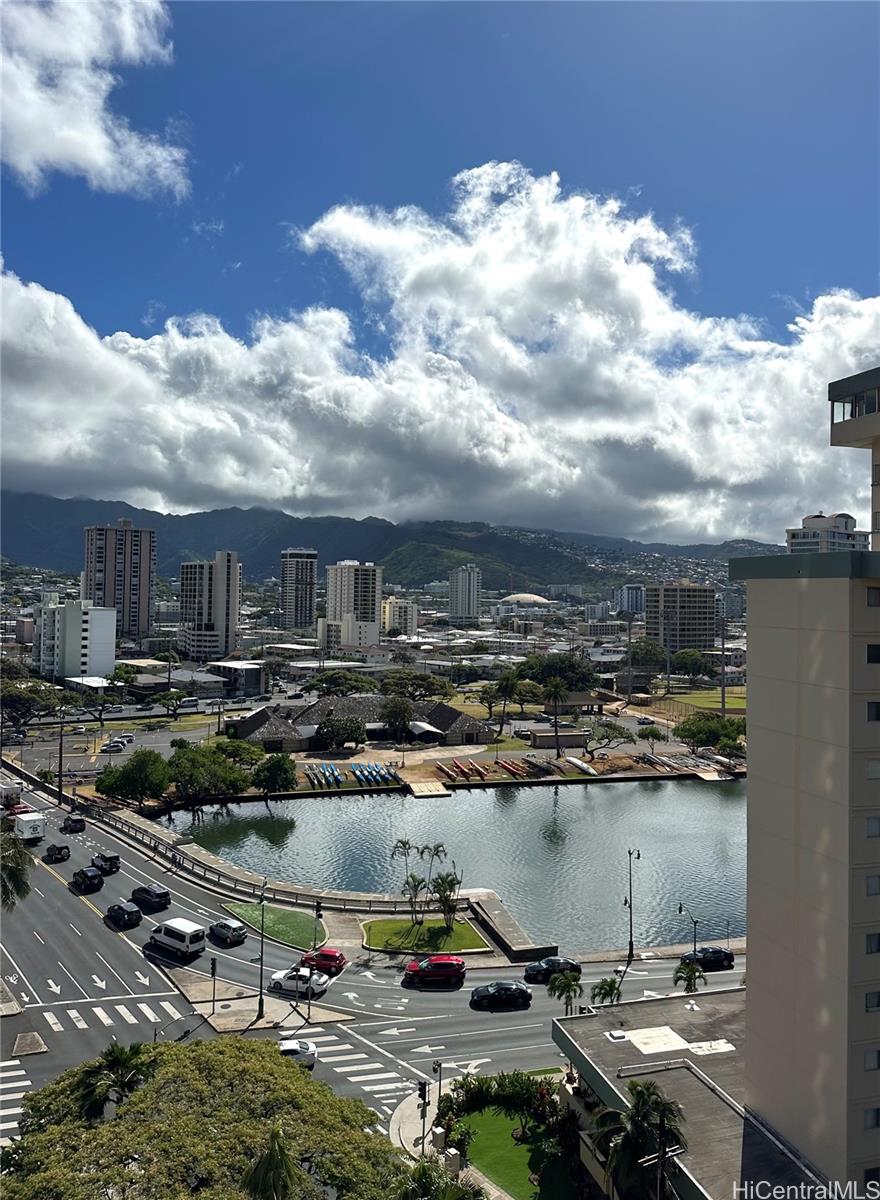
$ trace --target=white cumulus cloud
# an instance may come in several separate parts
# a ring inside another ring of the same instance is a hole
[[[53,171],[82,176],[96,190],[142,194],[166,191],[179,198],[189,191],[186,150],[166,138],[133,129],[126,119],[110,107],[110,97],[119,80],[113,68],[170,62],[171,48],[166,38],[168,11],[162,0],[6,0],[0,11],[4,60],[2,75],[2,158],[30,191],[39,190]]]
[[[676,301],[676,282],[695,269],[695,244],[686,227],[669,228],[613,199],[563,192],[556,176],[535,177],[519,165],[490,163],[456,177],[450,211],[439,218],[409,207],[388,211],[347,205],[334,208],[294,240],[308,254],[330,253],[349,271],[373,325],[388,336],[384,352],[364,350],[353,318],[338,309],[316,308],[256,320],[246,340],[235,338],[210,314],[171,320],[153,337],[122,331],[102,339],[84,323],[68,300],[7,273],[4,278],[5,480],[10,487],[118,498],[174,510],[257,502],[297,513],[380,514],[392,519],[454,517],[675,540],[747,535],[780,540],[784,527],[818,506],[865,514],[869,467],[861,453],[828,447],[827,381],[874,365],[880,340],[880,301],[841,290],[821,296],[793,320],[783,340],[772,340],[748,316],[705,317]]]

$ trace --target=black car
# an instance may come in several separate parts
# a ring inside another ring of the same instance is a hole
[[[169,907],[171,903],[170,891],[156,884],[140,885],[132,890],[131,901],[139,906],[142,910],[157,911]]]
[[[581,965],[576,961],[560,956],[551,956],[529,964],[524,969],[524,978],[530,982],[547,983],[555,974],[566,973],[571,973],[579,977],[581,973]]]
[[[47,849],[44,855],[44,860],[49,863],[57,863],[69,860],[70,856],[70,848],[65,844],[50,844]]]
[[[128,902],[110,905],[105,916],[117,929],[129,929],[137,926],[141,923],[143,915],[140,909],[136,904]]]
[[[118,855],[114,854],[109,854],[99,853],[92,858],[91,865],[99,870],[103,876],[115,873],[120,870],[120,860]]]
[[[508,1009],[517,1008],[527,1008],[531,1005],[532,995],[531,990],[522,982],[515,980],[498,981],[476,987],[472,989],[470,1002],[472,1007],[486,1009],[504,1008]]]
[[[76,871],[73,876],[73,883],[80,892],[87,893],[98,891],[104,886],[104,878],[100,871],[93,867],[86,867]]]
[[[701,947],[695,952],[690,952],[681,956],[681,963],[695,962],[705,971],[733,969],[735,962],[735,956],[733,952],[727,949],[719,947]]]
[[[85,831],[86,825],[84,818],[79,815],[69,815],[65,817],[60,826],[60,831],[66,833],[77,833]]]

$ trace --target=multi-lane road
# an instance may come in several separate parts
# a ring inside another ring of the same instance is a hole
[[[167,969],[179,964],[144,947],[156,920],[183,916],[206,926],[224,914],[223,897],[180,875],[91,820],[81,835],[60,834],[61,813],[49,800],[32,793],[27,800],[47,813],[48,829],[44,845],[35,850],[31,895],[5,918],[0,963],[3,979],[23,1011],[0,1022],[0,1138],[15,1136],[23,1096],[74,1064],[96,1056],[110,1041],[129,1042],[160,1038],[217,1036],[179,991]],[[403,961],[372,955],[351,944],[342,946],[352,961],[318,1002],[339,1018],[306,1025],[304,1011],[291,1007],[283,1025],[316,1042],[320,1057],[315,1073],[342,1094],[357,1095],[375,1109],[380,1129],[398,1101],[432,1073],[432,1063],[439,1058],[446,1078],[468,1071],[492,1072],[517,1067],[530,1070],[560,1062],[551,1037],[551,1019],[563,1013],[559,1002],[548,998],[545,986],[534,985],[531,1009],[515,1012],[476,1012],[469,1007],[470,987],[495,979],[522,977],[521,967],[471,968],[464,988],[437,992],[402,988]],[[210,956],[217,957],[217,979],[259,990],[259,938],[252,933],[244,945],[230,949],[214,946],[185,968],[194,979],[208,977]],[[107,906],[129,897],[134,886],[156,882],[170,890],[172,905],[123,935],[103,919]],[[644,958],[635,961],[624,982],[625,999],[668,993],[674,962]],[[68,884],[74,872],[100,851],[119,854],[122,870],[106,878],[102,891],[82,897]],[[264,948],[264,977],[299,960],[298,952],[267,939]],[[582,980],[586,999],[592,983],[624,965],[621,961],[584,964]],[[72,848],[70,861],[52,867],[39,858],[46,844],[63,840]],[[18,1034],[38,1032],[47,1052],[24,1057],[14,1051]],[[742,959],[733,971],[709,977],[709,987],[735,986],[746,966]],[[278,1030],[250,1031],[246,1036],[279,1037]]]

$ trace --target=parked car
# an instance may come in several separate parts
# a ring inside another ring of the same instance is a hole
[[[106,753],[110,754],[114,753],[121,752],[125,749],[125,744],[118,741],[111,741],[102,746],[99,753]]]
[[[637,726],[649,726],[655,723],[651,718],[645,716],[641,716],[637,718]]]
[[[73,883],[78,890],[83,893],[90,893],[100,890],[104,884],[104,879],[102,874],[97,868],[91,867],[86,867],[76,871],[73,876]]]
[[[70,731],[74,735],[85,735],[87,731],[84,725],[77,725]]]
[[[304,699],[304,693],[300,691],[292,691],[287,694],[287,699]]]
[[[224,918],[213,923],[209,928],[209,934],[212,939],[228,947],[243,944],[247,939],[247,928],[243,922],[233,918]]]
[[[313,996],[323,993],[329,985],[330,981],[329,976],[320,972],[310,970],[297,964],[291,968],[273,973],[267,985],[268,991],[296,995],[309,995]]]
[[[70,814],[65,817],[60,826],[61,833],[77,833],[85,831],[86,825],[85,819],[81,816],[76,814]]]
[[[129,733],[123,733],[116,736],[114,740],[123,744],[124,745],[129,745],[133,743],[135,739],[133,734]]]
[[[289,1058],[308,1070],[314,1069],[319,1054],[317,1045],[313,1042],[291,1038],[284,1036],[279,1042],[279,1051],[284,1057]]]
[[[532,995],[531,990],[523,983],[517,980],[505,980],[478,986],[472,989],[470,1002],[472,1007],[485,1009],[502,1008],[527,1008],[531,1005]]]
[[[301,966],[311,966],[315,969],[332,976],[340,974],[349,961],[341,950],[324,946],[324,947],[305,953],[301,961]]]
[[[49,845],[44,855],[44,861],[51,863],[57,863],[69,860],[70,856],[70,848],[65,844],[53,844]]]
[[[402,982],[406,985],[416,985],[448,983],[460,985],[464,982],[466,971],[465,960],[455,955],[439,954],[429,956],[420,960],[414,960],[406,965]]]
[[[127,929],[136,927],[142,922],[143,915],[139,907],[133,903],[129,901],[108,906],[106,914],[107,919],[118,929]]]
[[[147,944],[152,949],[162,948],[182,958],[202,953],[205,949],[206,931],[204,927],[183,918],[172,918],[154,927]]]
[[[115,873],[120,870],[120,859],[118,855],[112,854],[99,853],[91,859],[91,865],[99,870],[103,876]]]
[[[733,969],[735,962],[735,956],[733,952],[721,947],[699,947],[696,953],[690,952],[681,956],[681,963],[695,962],[705,971]]]
[[[524,969],[524,978],[530,982],[547,983],[552,976],[564,972],[581,976],[581,964],[569,958],[558,956],[551,956],[529,964]]]
[[[131,901],[139,906],[143,911],[157,911],[169,907],[171,902],[170,894],[168,890],[156,884],[138,885],[133,889],[131,895]]]

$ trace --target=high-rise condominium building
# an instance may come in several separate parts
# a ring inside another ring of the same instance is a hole
[[[630,612],[639,616],[645,612],[645,586],[641,584],[626,584],[614,591],[614,601],[615,611],[622,612]]]
[[[387,633],[393,629],[397,629],[401,634],[412,635],[417,632],[419,609],[417,603],[396,597],[391,597],[382,601],[381,610],[381,618],[382,632]]]
[[[714,646],[716,622],[714,587],[683,581],[645,585],[645,604],[646,637],[667,648],[673,653],[685,649],[710,649]]]
[[[801,528],[790,528],[786,530],[786,545],[789,553],[808,553],[859,550],[867,550],[869,546],[869,533],[856,529],[856,519],[848,513],[836,513],[825,515],[821,513],[803,517]]]
[[[328,649],[337,646],[353,646],[362,647],[377,644],[380,636],[382,592],[382,568],[372,563],[361,563],[355,560],[344,560],[327,568],[327,618],[318,622],[318,639]]]
[[[746,1073],[748,1106],[830,1179],[861,1186],[880,1179],[880,555],[876,541],[880,523],[880,368],[830,384],[832,445],[871,448],[875,551],[737,559],[730,562],[731,579],[748,581],[748,963]]]
[[[309,548],[291,548],[281,552],[281,607],[283,628],[304,631],[314,628],[316,617],[317,550]]]
[[[180,624],[178,630],[177,645],[184,657],[199,661],[225,657],[237,649],[239,631],[242,569],[236,552],[229,551],[217,551],[214,560],[181,563],[180,582]]]
[[[43,677],[57,681],[88,676],[105,677],[115,669],[116,613],[112,608],[94,606],[87,600],[68,600],[59,604],[57,596],[50,595],[35,609],[33,662]]]
[[[449,619],[452,624],[472,625],[479,622],[482,593],[482,571],[474,564],[467,564],[451,571],[449,577]]]
[[[116,636],[135,639],[148,635],[151,623],[154,597],[156,566],[156,535],[154,530],[134,528],[130,520],[120,519],[115,526],[94,526],[85,528],[85,564],[81,582],[81,598],[89,601],[96,606],[116,609]]]

